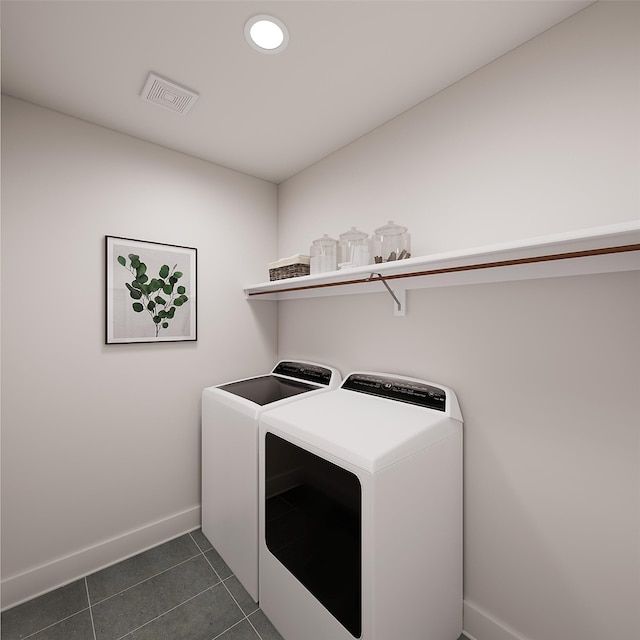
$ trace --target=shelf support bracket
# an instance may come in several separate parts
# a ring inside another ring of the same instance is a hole
[[[394,316],[406,316],[406,289],[403,289],[398,292],[400,299],[389,286],[385,278],[379,273],[372,272],[366,280],[369,281],[381,281],[395,302],[397,306],[394,310]]]

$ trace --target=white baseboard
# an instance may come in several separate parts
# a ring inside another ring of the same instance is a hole
[[[465,600],[463,605],[464,609],[464,634],[471,640],[529,640],[490,615],[485,611],[476,605]]]
[[[18,574],[3,579],[1,583],[2,610],[7,609],[64,585],[193,530],[199,528],[201,523],[201,506],[197,506],[104,541]]]

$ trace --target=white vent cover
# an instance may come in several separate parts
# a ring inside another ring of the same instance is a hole
[[[152,72],[150,72],[146,82],[140,95],[143,100],[157,105],[174,112],[184,115],[190,110],[197,99],[199,94],[183,86],[177,84]]]

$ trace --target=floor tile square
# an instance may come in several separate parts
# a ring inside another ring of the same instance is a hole
[[[95,605],[92,609],[97,640],[114,640],[137,628],[204,591],[220,581],[203,556],[199,555],[159,575],[153,577]]]
[[[29,637],[29,640],[94,640],[93,629],[89,610],[87,609],[47,628]],[[1,637],[4,639],[4,632]]]
[[[201,552],[188,533],[180,537],[158,546],[91,575],[87,577],[91,605],[95,604],[107,598],[197,555]]]
[[[244,617],[241,611],[222,584],[218,584],[178,607],[155,619],[127,636],[127,640],[212,640],[229,628],[239,622]],[[253,640],[257,640],[256,634],[244,636]],[[237,640],[245,637],[239,635]]]
[[[2,640],[11,640],[23,638],[83,610],[88,608],[85,580],[81,579],[3,612],[1,618]]]

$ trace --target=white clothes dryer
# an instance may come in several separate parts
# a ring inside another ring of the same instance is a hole
[[[285,360],[279,362],[269,374],[243,379],[204,389],[202,395],[202,526],[203,532],[254,600],[258,601],[258,420],[264,410],[298,400],[302,397],[326,392],[339,386],[342,377],[335,368],[315,363]]]
[[[462,632],[462,418],[455,393],[446,387],[421,380],[389,374],[356,372],[348,376],[339,389],[265,412],[260,419],[260,606],[286,640],[391,640],[456,640]]]

